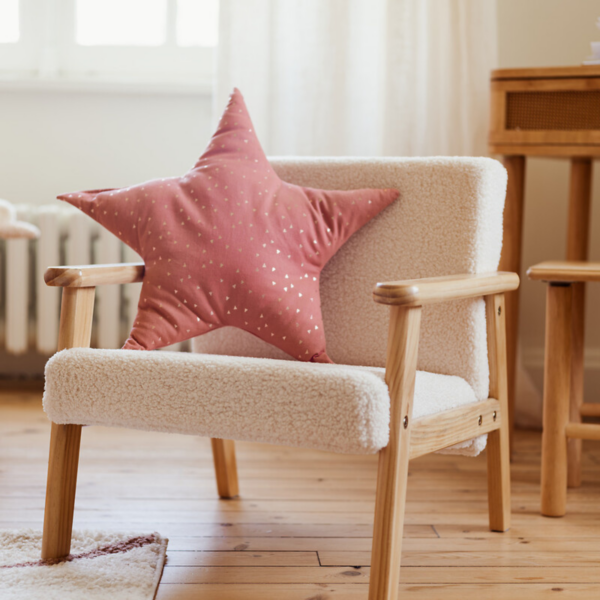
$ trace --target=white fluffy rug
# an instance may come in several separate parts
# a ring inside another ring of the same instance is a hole
[[[40,532],[28,529],[24,530],[0,532],[0,599],[9,600],[153,600],[161,577],[166,555],[167,540],[157,534],[121,533],[83,531],[74,532],[70,557],[66,561],[52,565],[43,563],[40,559],[42,537]]]

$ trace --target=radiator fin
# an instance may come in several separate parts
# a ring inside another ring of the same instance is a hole
[[[4,300],[0,300],[0,332],[0,351],[3,347],[9,354],[20,355],[34,349],[46,357],[56,351],[60,313],[60,288],[49,287],[44,284],[43,276],[47,266],[65,264],[69,265],[130,262],[142,262],[140,256],[87,216],[74,208],[57,205],[29,206],[17,206],[19,218],[37,224],[42,234],[38,240],[7,240],[3,242],[5,263],[0,275],[4,280]],[[136,315],[142,283],[123,286],[100,286],[96,293],[95,323],[92,345],[103,348],[119,348],[124,343]],[[180,350],[188,347],[185,343],[171,346],[166,350]]]

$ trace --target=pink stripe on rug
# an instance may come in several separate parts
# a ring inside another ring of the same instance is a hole
[[[50,559],[7,565],[0,566],[1,569],[24,567],[49,566],[85,558],[95,558],[100,556],[123,553],[155,543],[157,540],[156,534],[150,534],[152,535],[135,537],[125,541],[109,545],[87,552],[75,555],[71,554],[62,558]]]

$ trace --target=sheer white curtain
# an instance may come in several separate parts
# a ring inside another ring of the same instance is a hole
[[[259,136],[268,154],[325,155],[474,155],[486,153],[489,71],[496,66],[496,0],[221,0],[215,113],[219,115],[230,91],[236,85],[245,96]]]

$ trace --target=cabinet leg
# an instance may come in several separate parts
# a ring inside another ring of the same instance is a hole
[[[503,223],[503,246],[499,270],[520,273],[522,240],[525,175],[525,156],[504,156],[503,162],[508,172],[508,182]],[[506,327],[508,390],[508,412],[510,437],[512,446],[514,427],[516,379],[516,368],[518,337],[519,309],[519,289],[506,294]]]
[[[592,162],[590,158],[572,158],[571,163],[571,170],[567,246],[567,260],[584,261],[588,259],[589,233],[592,176]],[[570,398],[570,422],[581,422],[581,408],[584,392],[584,343],[585,283],[575,283],[573,287],[572,310],[572,356]],[[568,442],[568,487],[577,487],[581,486],[581,456],[582,440],[571,438]]]

